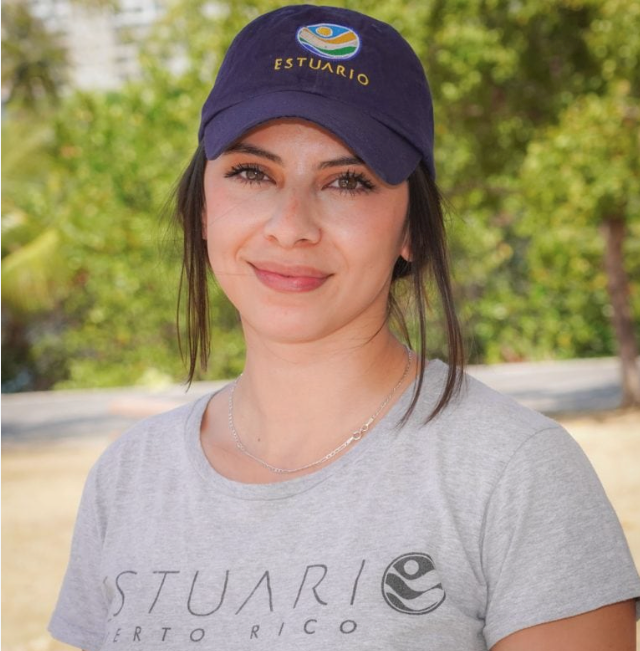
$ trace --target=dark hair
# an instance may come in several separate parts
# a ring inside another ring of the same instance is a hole
[[[392,288],[388,303],[388,318],[394,321],[408,345],[410,338],[405,313],[409,306],[400,307],[407,297],[417,320],[417,355],[419,372],[412,400],[401,421],[405,423],[416,406],[423,385],[427,346],[427,311],[430,307],[427,289],[427,280],[435,283],[446,324],[446,334],[448,353],[448,375],[443,391],[428,420],[434,418],[459,391],[463,377],[464,349],[460,326],[455,310],[451,286],[442,196],[423,162],[408,178],[409,192],[409,205],[406,224],[411,248],[411,261],[398,258],[392,273]],[[210,318],[207,282],[210,272],[206,243],[203,237],[202,217],[205,208],[204,173],[206,162],[204,148],[200,144],[179,181],[176,189],[175,216],[183,231],[183,259],[177,315],[180,350],[188,366],[188,383],[192,381],[198,366],[206,370],[210,349]],[[182,342],[180,322],[183,307],[185,311],[184,327],[187,345],[186,354]]]

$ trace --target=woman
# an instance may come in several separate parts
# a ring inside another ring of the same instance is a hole
[[[418,59],[401,36],[388,25],[349,10],[295,5],[264,15],[245,28],[233,42],[203,109],[199,147],[179,186],[177,213],[184,229],[191,376],[208,351],[206,284],[209,269],[241,315],[247,350],[245,371],[238,380],[214,395],[140,424],[110,447],[92,471],[83,496],[67,576],[49,629],[57,638],[83,649],[181,649],[192,646],[226,649],[285,649],[590,650],[634,648],[634,599],[640,595],[640,583],[619,524],[586,458],[559,425],[462,376],[461,339],[451,300],[441,208],[434,180],[432,104],[428,86]],[[446,313],[450,364],[426,359],[425,279],[435,284]],[[405,330],[397,284],[401,278],[419,317],[418,353],[399,342],[390,326],[393,316]]]

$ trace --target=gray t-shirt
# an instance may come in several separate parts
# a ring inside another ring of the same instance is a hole
[[[381,650],[485,651],[503,637],[522,628],[578,614],[640,595],[640,582],[619,523],[590,464],[576,443],[557,423],[527,409],[468,377],[462,396],[427,426],[423,424],[442,388],[447,370],[441,361],[428,364],[422,398],[406,427],[396,426],[411,398],[410,387],[388,415],[349,452],[315,473],[280,483],[253,485],[230,481],[211,468],[200,445],[199,428],[208,398],[142,422],[109,447],[90,473],[81,503],[67,573],[49,631],[59,640],[90,651],[119,649],[330,650]]]

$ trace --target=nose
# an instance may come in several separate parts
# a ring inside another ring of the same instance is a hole
[[[303,244],[315,244],[321,239],[321,230],[315,215],[312,197],[304,195],[300,188],[292,188],[280,190],[278,199],[264,227],[265,237],[276,242],[284,248],[290,248]]]

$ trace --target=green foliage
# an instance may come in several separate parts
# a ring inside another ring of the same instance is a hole
[[[622,82],[614,89],[615,94],[600,96],[591,94],[580,97],[559,115],[558,124],[549,129],[530,145],[522,173],[526,204],[529,210],[541,213],[546,223],[557,221],[585,228],[598,226],[605,217],[620,216],[635,220],[640,220],[640,100],[629,96],[629,83]]]
[[[66,101],[54,118],[51,157],[55,163],[46,170],[46,186],[37,183],[24,199],[9,187],[10,202],[18,210],[35,195],[55,215],[48,219],[34,210],[29,212],[33,222],[49,222],[59,238],[56,259],[62,258],[71,282],[55,309],[59,317],[55,328],[39,331],[31,348],[35,360],[64,359],[64,372],[54,375],[57,387],[108,386],[182,378],[184,374],[175,334],[175,311],[180,264],[178,236],[164,207],[180,170],[184,168],[196,143],[189,125],[197,121],[200,100],[176,88],[130,85],[118,93],[100,94],[77,93]],[[242,351],[236,324],[220,319],[213,333],[223,350],[216,350],[212,358],[212,373],[221,376],[238,370]],[[26,257],[38,245],[42,235],[3,258],[3,281],[15,266],[10,263],[18,256]],[[52,251],[39,257],[48,275],[57,269]],[[215,300],[215,315],[224,312],[220,296]],[[6,288],[2,300],[17,309]],[[22,274],[23,285],[28,274]]]
[[[16,311],[26,313],[33,310],[44,309],[52,309],[56,301],[56,294],[60,287],[58,280],[52,272],[58,272],[64,269],[58,256],[59,248],[59,233],[52,228],[41,232],[37,237],[4,258],[2,262],[2,270],[3,300],[9,304]],[[51,261],[58,257],[54,265],[42,264],[44,260]]]
[[[54,308],[57,299],[63,295],[65,286],[69,277],[64,262],[58,257],[60,235],[54,225],[47,199],[47,190],[51,190],[51,179],[47,173],[54,160],[47,155],[52,135],[50,127],[39,125],[34,127],[31,121],[17,122],[11,121],[11,127],[4,121],[2,131],[3,187],[2,245],[2,273],[3,303],[19,314],[35,313]]]
[[[67,107],[67,114],[55,124],[63,175],[68,179],[63,204],[66,214],[63,219],[69,262],[77,280],[77,290],[71,293],[64,307],[73,325],[65,334],[64,348],[70,352],[69,378],[63,386],[81,386],[91,382],[97,368],[101,369],[99,383],[113,385],[143,381],[157,376],[180,377],[182,370],[175,335],[174,320],[180,264],[174,227],[160,217],[178,173],[185,165],[195,143],[188,125],[197,121],[199,101],[178,89],[131,86],[121,93],[102,96],[79,95]],[[226,374],[233,368],[233,359],[218,355],[214,360],[213,374]],[[224,324],[213,334],[224,334],[228,340]]]
[[[627,271],[631,278],[640,279],[639,251],[640,233],[640,101],[630,95],[630,84],[624,81],[612,86],[607,95],[588,94],[577,98],[568,108],[560,113],[556,124],[541,132],[530,144],[520,175],[522,185],[519,231],[529,242],[527,253],[531,285],[535,289],[530,304],[533,309],[552,311],[555,328],[545,328],[546,346],[561,352],[605,354],[616,349],[609,323],[611,309],[606,289],[607,280],[601,264],[605,244],[598,228],[605,219],[614,217],[626,219],[629,235],[627,246]],[[640,315],[640,298],[636,290],[632,310]]]
[[[427,68],[437,103],[440,182],[455,203],[458,217],[452,230],[455,260],[464,261],[462,273],[458,268],[460,299],[472,336],[471,349],[474,362],[602,355],[615,353],[598,224],[607,203],[627,196],[623,210],[629,219],[637,213],[638,129],[631,116],[636,115],[639,95],[640,4],[622,6],[618,0],[510,3],[496,0],[490,3],[445,3],[431,13],[433,44],[427,54]],[[638,280],[637,227],[630,231],[627,260],[630,278]],[[634,313],[640,314],[636,283]]]

